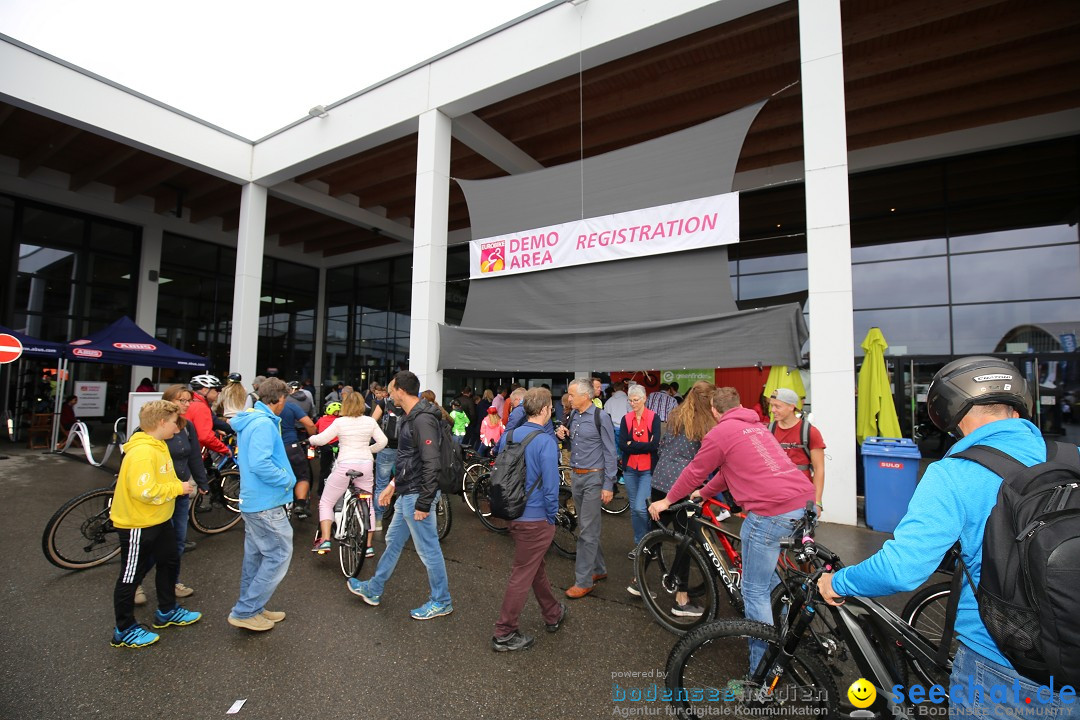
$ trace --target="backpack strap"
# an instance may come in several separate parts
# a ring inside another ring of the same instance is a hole
[[[1045,439],[1047,461],[1029,467],[999,449],[984,445],[977,445],[949,457],[963,458],[977,463],[998,475],[1014,490],[1020,493],[1024,493],[1028,484],[1034,479],[1048,469],[1045,465],[1052,464],[1080,475],[1080,454],[1074,445]],[[1064,447],[1064,452],[1059,452]]]
[[[544,430],[533,430],[521,443],[522,455],[521,457],[526,466],[526,473],[527,471],[527,462],[524,453],[528,445],[536,436],[540,434]],[[543,479],[542,471],[533,485],[528,491],[525,496],[525,503],[527,504],[529,498],[533,492],[541,483]],[[512,436],[509,440],[512,441]]]

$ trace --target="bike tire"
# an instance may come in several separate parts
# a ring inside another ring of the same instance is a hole
[[[494,517],[490,511],[489,486],[489,475],[485,474],[476,480],[472,493],[472,500],[476,515],[487,529],[498,534],[507,534],[509,530],[509,521]]]
[[[463,477],[463,484],[462,499],[469,508],[471,512],[475,513],[476,509],[472,500],[472,491],[477,479],[488,471],[488,465],[480,462],[475,462],[466,467]]]
[[[749,640],[764,642],[769,648],[779,648],[779,638],[775,627],[741,618],[710,623],[689,632],[674,646],[667,659],[665,684],[671,692],[671,704],[680,718],[696,718],[717,715],[736,718],[793,717],[839,718],[838,690],[832,675],[819,658],[799,646],[781,671],[772,690],[773,699],[742,702],[738,699],[758,693],[761,689],[745,687],[745,680],[749,667]],[[765,685],[772,681],[767,676]]]
[[[451,529],[453,518],[452,511],[452,507],[448,497],[445,493],[440,493],[439,499],[436,505],[436,522],[438,535],[438,539],[441,541],[447,537]]]
[[[239,508],[239,495],[240,473],[236,469],[223,472],[219,477],[210,481],[210,488],[207,494],[197,494],[192,500],[189,510],[189,523],[198,532],[210,535],[225,532],[239,523],[241,519]]]
[[[616,482],[613,488],[613,498],[608,504],[601,504],[602,510],[606,513],[614,515],[622,514],[629,508],[630,502],[629,495],[624,486],[620,485]]]
[[[576,512],[573,511],[571,492],[568,487],[559,487],[559,508],[556,515],[555,532],[552,542],[552,546],[560,556],[572,559],[576,557],[576,552],[578,533],[578,524]]]
[[[42,538],[42,550],[49,562],[58,567],[77,570],[98,566],[117,556],[121,550],[119,536],[113,527],[109,513],[114,492],[112,488],[99,488],[84,493],[69,500],[58,509],[46,524]]]
[[[369,508],[366,500],[358,499],[344,518],[345,528],[342,539],[338,541],[338,547],[339,565],[346,578],[353,578],[358,577],[365,560],[367,545],[367,527]]]
[[[643,537],[637,547],[637,555],[634,563],[635,575],[642,600],[655,621],[666,630],[679,636],[715,619],[718,607],[718,583],[711,567],[693,544],[687,546],[686,592],[689,596],[689,604],[697,604],[704,611],[697,617],[675,616],[676,604],[675,600],[679,582],[675,560],[682,536],[663,530],[654,530]]]
[[[915,594],[905,605],[900,617],[922,635],[935,649],[939,648],[942,640],[947,605],[951,594],[951,582],[946,581],[927,586]],[[908,658],[917,673],[923,672],[938,684],[948,685],[948,675],[943,671],[932,668],[923,668],[912,658]],[[959,643],[954,632],[949,653],[950,659],[954,657]]]

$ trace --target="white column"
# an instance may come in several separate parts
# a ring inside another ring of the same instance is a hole
[[[421,389],[432,389],[438,399],[443,395],[443,374],[438,368],[439,345],[438,326],[445,320],[446,266],[451,128],[450,118],[438,110],[431,110],[420,115],[417,163],[410,335],[410,350],[409,369],[419,377]]]
[[[814,422],[827,441],[826,484],[823,500],[825,521],[852,524],[857,523],[855,462],[854,345],[849,199],[840,0],[799,0],[800,42],[807,228],[811,377]]]
[[[138,326],[152,336],[156,334],[158,302],[159,277],[163,240],[163,227],[159,224],[150,224],[143,227],[139,275],[137,279],[137,302],[134,320]],[[131,389],[136,388],[142,377],[153,377],[153,369],[145,366],[133,366],[131,370]]]
[[[243,185],[242,191],[238,235],[231,337],[231,353],[229,370],[240,372],[248,386],[256,375],[259,327],[261,289],[267,198],[267,188],[253,183]]]
[[[326,303],[325,299],[326,289],[326,268],[322,266],[319,270],[318,293],[313,331],[314,339],[314,371],[313,383],[320,391],[324,384],[323,371],[325,348],[326,318]],[[316,404],[321,404],[321,398],[315,398]]]

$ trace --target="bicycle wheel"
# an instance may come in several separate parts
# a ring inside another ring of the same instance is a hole
[[[189,521],[192,527],[203,534],[217,534],[230,529],[240,522],[241,518],[239,510],[239,489],[240,475],[238,470],[230,470],[221,474],[219,478],[211,480],[208,494],[197,494],[191,502],[189,512]]]
[[[944,630],[946,611],[951,592],[951,582],[940,582],[922,589],[907,602],[901,614],[901,618],[919,632],[935,649],[940,647]],[[922,668],[913,658],[909,660],[918,673],[921,670],[937,683],[947,687],[948,675],[935,668]],[[954,658],[959,643],[954,633],[951,639],[949,657]]]
[[[616,515],[624,512],[629,508],[630,502],[629,495],[625,487],[616,483],[613,488],[613,498],[609,503],[601,505],[602,510],[607,513]]]
[[[348,578],[357,577],[364,563],[367,546],[367,527],[369,511],[367,501],[359,498],[351,507],[344,520],[345,528],[342,539],[338,541],[339,564],[344,575]]]
[[[572,509],[572,501],[570,489],[566,487],[560,487],[559,494],[559,508],[557,512],[555,524],[556,528],[552,544],[558,554],[571,559],[576,558],[576,552],[578,525],[576,513]]]
[[[463,488],[462,499],[469,508],[471,512],[475,513],[476,509],[472,500],[472,491],[475,484],[476,480],[487,472],[489,466],[485,463],[477,462],[467,466],[463,477]]]
[[[475,513],[485,527],[494,532],[501,534],[509,533],[509,521],[491,516],[489,493],[489,475],[485,474],[476,480],[472,493],[472,504],[475,509]]]
[[[82,494],[66,502],[47,522],[42,539],[42,550],[48,560],[58,567],[69,569],[84,569],[100,565],[120,554],[120,541],[109,516],[113,493],[113,488],[99,488]]]
[[[712,569],[690,539],[683,545],[684,536],[671,533],[665,530],[655,530],[644,536],[638,546],[635,564],[635,575],[642,600],[657,623],[670,632],[681,635],[716,618],[718,603],[717,581]],[[689,599],[685,606],[678,606],[676,600],[680,588],[688,594]],[[691,614],[687,606],[694,606],[702,611],[699,615]]]
[[[439,499],[435,509],[436,513],[437,528],[439,541],[442,541],[449,534],[452,524],[452,508],[447,495],[441,492]]]
[[[774,627],[758,622],[739,619],[714,622],[691,631],[677,643],[669,655],[666,668],[666,683],[672,694],[671,703],[680,718],[696,718],[717,715],[738,718],[784,717],[838,718],[838,692],[831,674],[818,658],[800,646],[783,665],[767,672],[761,685],[752,684],[746,679],[749,671],[749,640],[765,643],[767,652],[780,649],[778,635]]]

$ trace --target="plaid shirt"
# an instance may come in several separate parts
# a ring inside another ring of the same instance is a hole
[[[666,422],[669,414],[678,404],[677,400],[666,392],[661,391],[657,391],[648,395],[645,403],[645,407],[655,412],[663,422]]]

